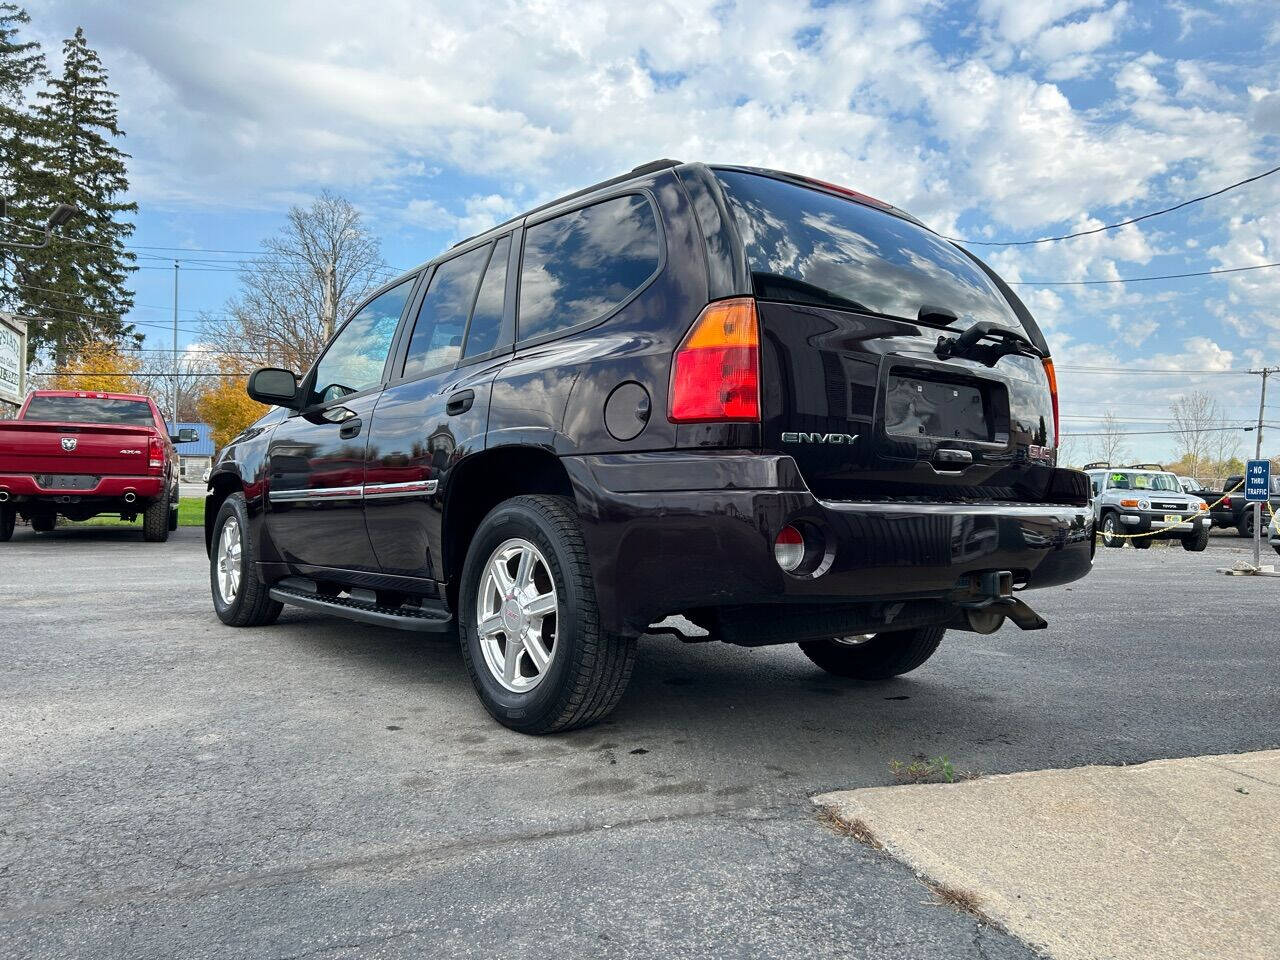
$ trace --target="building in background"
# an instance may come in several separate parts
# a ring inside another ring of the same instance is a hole
[[[176,445],[180,464],[180,480],[186,482],[199,482],[205,470],[211,467],[215,451],[212,436],[212,428],[208,424],[196,422],[167,423],[170,435],[175,436],[183,429],[195,429],[198,441]]]

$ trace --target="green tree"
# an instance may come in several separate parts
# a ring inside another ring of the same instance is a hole
[[[37,125],[28,108],[28,93],[33,84],[46,74],[45,60],[38,43],[21,39],[21,30],[30,22],[26,11],[13,3],[0,3],[0,195],[11,208],[10,217],[21,216],[36,151],[35,144]],[[13,284],[13,271],[16,251],[0,247],[0,308],[13,310],[17,303],[17,289]],[[4,239],[24,242],[33,236],[20,229],[15,229],[12,221],[4,224]]]
[[[16,270],[22,302],[20,312],[29,319],[30,360],[40,353],[48,354],[56,368],[92,342],[139,342],[142,338],[121,318],[132,307],[132,293],[125,285],[136,257],[123,246],[134,229],[126,217],[138,208],[123,199],[128,189],[126,155],[113,142],[124,135],[118,126],[117,95],[108,88],[108,75],[97,53],[87,45],[82,27],[74,35],[63,43],[63,71],[49,79],[34,112],[41,153],[31,173],[31,207],[45,213],[59,202],[72,203],[81,211],[44,250],[21,251]]]

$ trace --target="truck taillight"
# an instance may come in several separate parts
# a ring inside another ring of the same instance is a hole
[[[1042,362],[1044,370],[1048,383],[1051,399],[1054,434],[1054,446],[1059,448],[1061,434],[1060,425],[1058,389],[1053,361],[1046,357]]]
[[[714,302],[705,307],[675,352],[672,368],[668,415],[671,422],[760,421],[759,379],[759,334],[755,300],[746,296]]]
[[[163,470],[164,464],[164,451],[162,441],[157,437],[151,437],[149,440],[149,466],[150,470],[157,473]]]

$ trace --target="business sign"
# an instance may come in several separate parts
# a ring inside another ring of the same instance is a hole
[[[0,401],[6,401],[19,406],[25,397],[26,387],[26,342],[27,332],[26,321],[7,314],[0,314]]]
[[[1249,460],[1246,465],[1245,482],[1245,499],[1250,502],[1261,501],[1265,502],[1269,499],[1270,477],[1270,462],[1266,460]]]

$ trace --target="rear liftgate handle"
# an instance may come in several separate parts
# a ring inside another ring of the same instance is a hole
[[[446,406],[446,413],[451,416],[463,414],[472,407],[474,400],[474,391],[470,389],[464,389],[449,396]]]

